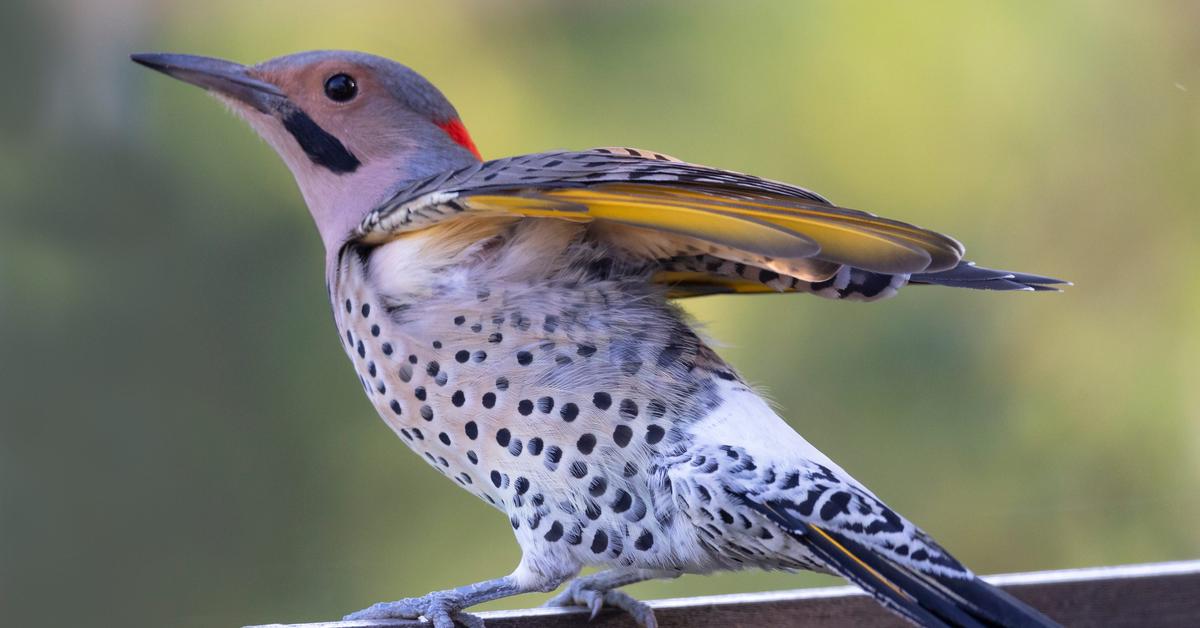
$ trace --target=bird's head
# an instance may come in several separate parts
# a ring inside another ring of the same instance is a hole
[[[408,67],[378,56],[346,51],[311,51],[277,58],[252,66],[199,56],[172,54],[133,54],[133,61],[210,91],[243,117],[280,155],[294,175],[328,250],[338,246],[358,221],[400,183],[478,161],[479,154],[453,106],[437,88]]]

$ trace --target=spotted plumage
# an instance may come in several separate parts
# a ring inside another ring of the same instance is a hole
[[[234,107],[279,151],[296,176],[326,246],[326,278],[338,336],[370,402],[403,442],[434,469],[503,514],[522,549],[522,561],[511,575],[448,591],[376,605],[350,617],[428,617],[440,628],[459,622],[480,626],[464,607],[522,592],[552,590],[590,565],[606,569],[574,580],[552,603],[619,606],[647,627],[656,624],[650,608],[614,589],[639,580],[744,568],[821,571],[846,576],[904,618],[928,626],[1051,625],[1050,620],[986,584],[793,430],[701,337],[671,299],[717,293],[785,292],[864,302],[886,298],[913,283],[996,290],[1054,290],[1054,278],[980,268],[962,260],[964,247],[952,238],[912,225],[841,207],[804,188],[689,163],[655,152],[624,148],[550,152],[483,162],[452,106],[429,83],[398,63],[356,53],[325,52],[280,58],[252,68],[196,57],[149,55],[136,60],[214,91]]]

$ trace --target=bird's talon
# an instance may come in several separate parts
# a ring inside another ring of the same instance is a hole
[[[645,628],[656,628],[657,622],[652,610],[649,606],[620,591],[612,590],[603,591],[587,588],[578,581],[574,581],[568,587],[545,603],[546,607],[581,606],[590,611],[589,621],[594,620],[604,606],[620,609],[630,614],[637,624]]]
[[[594,591],[589,591],[590,595],[589,605],[590,611],[589,621],[594,620],[602,608],[604,601],[603,597]]]
[[[460,600],[455,596],[440,592],[434,592],[425,596],[375,604],[365,609],[346,615],[343,619],[347,621],[377,619],[417,619],[424,616],[435,628],[454,628],[456,621],[468,628],[484,628],[484,622],[479,617],[460,611]]]

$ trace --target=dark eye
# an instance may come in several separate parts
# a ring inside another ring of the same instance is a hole
[[[324,90],[327,97],[336,102],[345,102],[354,98],[357,93],[357,86],[355,80],[350,76],[343,73],[339,73],[327,79],[324,85]]]

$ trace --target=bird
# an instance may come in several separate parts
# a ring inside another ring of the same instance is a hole
[[[560,150],[484,161],[454,106],[432,83],[404,64],[366,53],[334,50],[296,53],[249,66],[214,58],[170,53],[133,54],[132,61],[207,90],[263,137],[291,170],[324,245],[326,284],[339,339],[371,404],[400,440],[442,475],[504,514],[522,552],[511,574],[470,585],[372,605],[346,619],[425,618],[437,628],[484,625],[465,609],[491,600],[566,587],[548,605],[620,608],[645,628],[657,626],[652,608],[619,589],[644,580],[727,570],[809,570],[843,576],[900,617],[919,626],[1054,626],[1053,620],[983,580],[795,431],[713,347],[674,301],[700,295],[782,293],[851,301],[879,301],[912,284],[1003,291],[1056,291],[1067,282],[1043,276],[985,268],[966,261],[961,243],[935,231],[838,205],[805,188],[633,148]]]

